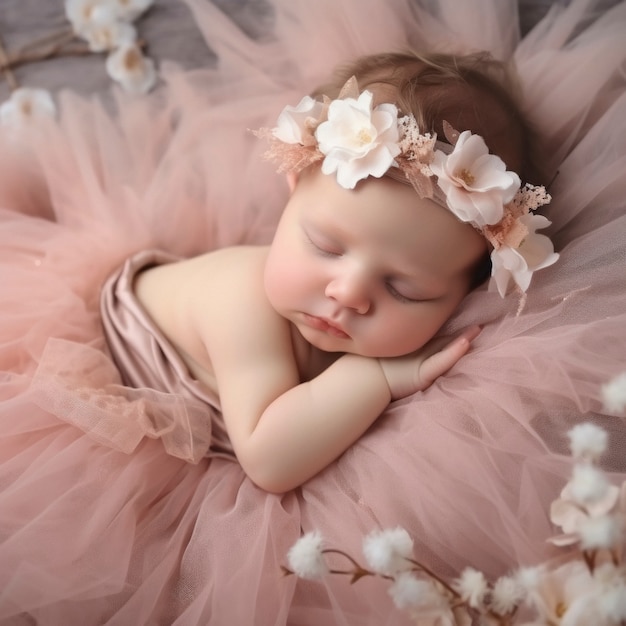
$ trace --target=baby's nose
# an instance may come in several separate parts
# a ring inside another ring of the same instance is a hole
[[[357,272],[352,272],[343,274],[332,279],[328,284],[325,291],[325,295],[334,300],[342,306],[353,310],[360,314],[364,314],[369,311],[371,304],[371,299],[369,291],[370,286],[368,279]]]

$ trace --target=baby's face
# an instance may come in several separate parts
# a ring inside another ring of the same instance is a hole
[[[468,290],[472,269],[486,250],[485,240],[469,225],[461,223],[450,212],[430,201],[420,199],[412,187],[386,178],[364,180],[352,191],[339,186],[334,177],[312,170],[301,177],[285,209],[270,250],[265,271],[265,292],[276,311],[294,324],[306,340],[318,349],[331,352],[346,352],[375,357],[391,357],[410,353],[424,345],[451,315]]]

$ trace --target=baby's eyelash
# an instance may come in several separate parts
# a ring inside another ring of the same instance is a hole
[[[315,250],[320,254],[324,256],[331,257],[336,257],[342,254],[338,251],[330,250],[326,249],[313,241],[309,235],[305,233],[306,239]]]
[[[411,303],[418,303],[423,301],[420,299],[414,298],[410,298],[400,293],[391,283],[387,282],[386,287],[391,296],[395,299],[401,302],[410,304]]]

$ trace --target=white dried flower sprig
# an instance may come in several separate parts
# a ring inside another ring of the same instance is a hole
[[[492,585],[488,583],[482,573],[469,569],[463,572],[459,579],[449,583],[423,564],[413,558],[413,541],[405,528],[397,528],[373,531],[363,539],[363,550],[369,569],[363,566],[345,551],[333,548],[325,548],[322,535],[317,531],[305,534],[292,546],[287,555],[288,567],[282,568],[285,575],[293,574],[306,579],[318,579],[328,574],[340,574],[349,576],[352,584],[365,576],[376,576],[390,581],[388,592],[397,608],[408,610],[414,618],[436,617],[450,624],[456,624],[454,613],[464,609],[467,616],[477,613],[489,619],[494,624],[506,624],[516,612],[524,597],[524,588],[511,577],[502,577]],[[348,569],[331,568],[326,561],[327,555],[338,555],[349,561]]]
[[[602,393],[605,407],[608,412],[622,414],[626,411],[626,372],[622,372],[602,387]]]
[[[154,62],[143,54],[137,38],[137,32],[132,23],[153,4],[153,0],[65,0],[65,11],[76,35],[87,42],[92,52],[109,52],[105,68],[110,77],[130,93],[145,93],[153,88],[157,78]]]
[[[49,91],[43,89],[21,88],[13,72],[14,68],[30,63],[63,56],[81,56],[97,53],[108,53],[106,68],[108,75],[130,93],[147,93],[156,83],[158,76],[154,61],[143,54],[144,43],[138,40],[136,30],[132,23],[138,18],[153,4],[155,0],[65,0],[65,14],[71,25],[71,29],[48,35],[36,41],[28,43],[14,54],[9,54],[0,40],[0,69],[12,91],[11,97],[0,106],[0,125],[18,129],[38,118],[56,115],[56,106]]]
[[[408,612],[415,621],[460,626],[477,623],[495,626],[590,626],[615,626],[626,623],[626,566],[624,560],[626,529],[626,482],[620,487],[611,484],[606,475],[596,464],[607,448],[607,433],[596,425],[580,424],[568,433],[573,457],[576,461],[571,478],[550,510],[552,521],[563,529],[564,534],[550,540],[557,545],[577,545],[580,549],[571,559],[521,568],[490,583],[480,570],[468,567],[449,583],[413,557],[414,542],[408,532],[401,527],[370,532],[363,540],[363,551],[368,567],[363,566],[345,551],[326,547],[320,532],[308,533],[298,540],[288,554],[289,567],[283,567],[284,573],[307,578],[320,578],[328,574],[341,574],[349,576],[352,584],[365,576],[376,576],[390,581],[388,592],[397,608]],[[325,559],[331,554],[343,557],[350,563],[347,569],[332,569]]]

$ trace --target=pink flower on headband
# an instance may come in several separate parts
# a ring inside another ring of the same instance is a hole
[[[379,177],[383,176],[391,166],[395,164],[395,157],[400,153],[397,106],[390,104],[382,104],[372,109],[373,93],[364,90],[357,99],[353,98],[338,99],[331,102],[328,111],[328,119],[317,127],[315,135],[319,143],[319,150],[325,156],[322,166],[322,173],[327,174],[337,173],[337,181],[344,188],[353,189],[357,182],[370,176]]]
[[[472,223],[479,228],[499,222],[504,214],[504,206],[513,199],[521,184],[520,178],[515,172],[507,171],[504,162],[498,156],[490,154],[483,138],[468,131],[464,131],[459,136],[453,151],[448,155],[439,150],[435,151],[434,160],[430,167],[432,171],[438,179],[438,184],[446,196],[448,208],[461,220]]]
[[[504,244],[491,252],[492,270],[492,281],[503,298],[506,294],[510,279],[512,279],[523,292],[527,290],[534,272],[552,265],[558,260],[559,256],[554,250],[551,240],[545,235],[537,234],[536,230],[543,229],[552,223],[543,216],[529,213],[518,218],[519,222],[528,229],[528,233],[521,243],[515,248]]]

